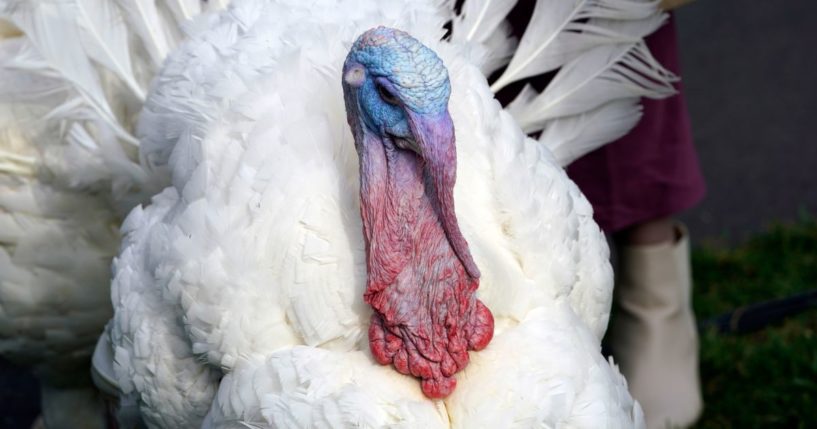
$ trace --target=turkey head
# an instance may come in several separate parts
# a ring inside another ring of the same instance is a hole
[[[448,109],[450,85],[446,68],[434,52],[404,32],[380,27],[366,32],[357,39],[346,59],[343,70],[343,86],[347,115],[359,157],[361,214],[366,247],[367,285],[364,300],[374,308],[369,330],[369,344],[374,357],[380,364],[392,364],[399,372],[420,378],[423,392],[430,398],[447,397],[457,385],[454,374],[465,367],[469,360],[468,350],[479,350],[487,346],[493,335],[492,313],[476,297],[480,274],[458,225],[454,208],[453,189],[456,178],[456,153],[454,127]]]

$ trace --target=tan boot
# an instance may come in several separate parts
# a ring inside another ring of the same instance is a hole
[[[646,419],[647,427],[651,429],[690,426],[703,411],[698,368],[698,340],[695,320],[691,307],[691,273],[687,230],[681,225],[677,225],[680,237],[673,243],[644,246],[624,246],[619,249],[619,268],[617,275],[614,304],[617,310],[608,334],[613,354],[628,381],[630,392],[642,405]]]

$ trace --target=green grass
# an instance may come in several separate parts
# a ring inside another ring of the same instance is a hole
[[[769,326],[758,332],[741,336],[704,333],[701,339],[701,374],[704,392],[705,411],[696,428],[817,428],[817,310],[811,310],[777,325]],[[692,256],[695,283],[694,304],[697,317],[702,320],[747,304],[778,298],[817,288],[817,221],[810,219],[794,225],[780,225],[736,248],[726,249],[707,246],[695,249]]]

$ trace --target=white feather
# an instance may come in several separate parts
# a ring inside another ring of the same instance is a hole
[[[210,429],[235,428],[244,423],[247,427],[293,429],[314,427],[412,428],[442,429],[448,427],[448,415],[433,402],[426,399],[416,388],[416,381],[409,377],[394,374],[388,367],[373,366],[369,357],[364,352],[346,353],[301,346],[278,351],[267,356],[253,356],[242,360],[233,372],[224,379],[203,428]]]
[[[589,420],[600,425],[614,418],[622,427],[637,423],[636,409],[619,379],[598,352],[609,312],[612,278],[604,236],[592,220],[592,209],[546,148],[528,138],[493,98],[484,77],[469,61],[462,45],[437,41],[448,13],[435,2],[317,1],[308,5],[294,0],[248,0],[235,3],[228,11],[195,24],[203,28],[169,58],[150,95],[140,125],[143,156],[156,171],[171,179],[172,186],[145,209],[135,210],[127,225],[127,238],[115,268],[113,342],[118,351],[117,376],[150,422],[187,418],[189,427],[201,424],[200,410],[211,407],[205,425],[216,427],[340,427],[391,424],[397,427],[425,427],[436,423],[436,415],[448,417],[449,402],[424,400],[416,383],[371,361],[365,336],[371,309],[363,303],[365,260],[359,213],[357,158],[346,121],[340,84],[341,66],[352,39],[377,24],[401,26],[437,50],[448,66],[453,91],[449,107],[457,132],[458,179],[454,193],[460,225],[482,272],[480,298],[495,312],[497,345],[503,336],[552,335],[559,341],[537,341],[525,351],[530,359],[557,342],[577,358],[573,364],[552,367],[537,387],[545,399],[529,422],[545,425],[584,416],[589,404],[596,404]],[[155,368],[221,369],[227,375],[219,382],[208,378],[207,391],[220,390],[214,401],[205,394],[189,400],[174,378],[155,376]],[[589,400],[560,401],[569,386]],[[496,420],[513,419],[518,407],[497,410]],[[443,420],[442,427],[473,427],[461,419]],[[521,330],[520,324],[536,311],[546,323],[534,318]],[[500,352],[506,364],[514,363],[506,346]],[[468,391],[477,396],[481,387],[471,384]],[[149,356],[143,353],[144,344],[154,345]],[[190,356],[203,357],[195,366]],[[550,382],[564,377],[569,383]]]
[[[34,177],[37,171],[36,158],[29,156],[24,156],[8,151],[0,149],[0,173],[11,175],[29,177]],[[6,134],[2,138],[9,138]]]
[[[128,47],[128,31],[122,15],[116,5],[109,0],[76,0],[74,11],[81,33],[83,46],[90,57],[117,75],[141,102],[145,97],[145,91],[137,81],[132,68],[130,54]]]
[[[563,66],[542,93],[536,97],[529,86],[517,99],[508,106],[508,110],[527,133],[543,129],[547,122],[555,118],[584,113],[615,100],[628,99],[635,100],[641,96],[665,97],[675,93],[671,84],[676,78],[657,63],[651,56],[644,43],[603,45],[590,50]]]
[[[657,1],[619,0],[580,0],[574,1],[552,0],[538,0],[529,23],[516,51],[507,68],[491,87],[495,92],[512,82],[553,70],[585,51],[600,44],[635,42],[655,29],[662,18],[656,11]],[[627,21],[627,25],[623,25],[618,21]]]
[[[94,109],[101,119],[116,132],[118,137],[129,143],[138,144],[137,140],[119,123],[107,100],[99,74],[94,68],[89,54],[84,47],[80,21],[74,17],[79,12],[75,1],[53,1],[31,2],[20,0],[5,0],[0,5],[0,15],[7,17],[25,33],[50,70],[43,70],[41,63],[29,70],[33,73],[45,73],[55,71],[72,84],[90,107]]]
[[[145,208],[135,208],[123,227],[126,238],[114,267],[113,302],[117,310],[111,331],[116,373],[125,403],[138,407],[150,427],[198,427],[209,409],[207,424],[257,427],[379,425],[401,427],[472,426],[454,413],[477,414],[474,403],[504,404],[468,383],[469,373],[461,374],[463,394],[479,400],[427,401],[414,382],[372,362],[364,339],[370,310],[362,301],[365,271],[357,195],[357,163],[340,92],[340,65],[355,35],[383,23],[405,29],[434,48],[448,64],[452,81],[451,115],[457,127],[459,172],[455,195],[461,227],[483,272],[480,295],[497,319],[496,342],[473,362],[474,379],[520,369],[508,355],[517,351],[530,361],[548,350],[559,349],[569,362],[543,359],[527,381],[503,388],[505,393],[540,391],[542,402],[505,406],[476,422],[518,420],[545,426],[567,421],[583,426],[639,424],[640,416],[613,367],[602,360],[597,348],[607,323],[612,288],[607,248],[589,205],[558,164],[588,146],[617,136],[636,121],[636,95],[658,92],[667,78],[634,45],[660,21],[654,2],[633,0],[539,1],[532,26],[504,77],[507,82],[560,67],[564,68],[541,103],[529,91],[516,112],[546,106],[544,141],[553,143],[556,159],[544,146],[529,140],[492,98],[484,78],[466,59],[475,59],[484,72],[503,63],[511,45],[503,20],[514,1],[473,1],[456,21],[452,44],[438,43],[444,21],[452,15],[437,1],[312,0],[242,0],[225,13],[187,24],[193,39],[173,55],[154,85],[141,119],[142,159],[162,184],[171,184]],[[138,98],[117,88],[141,83],[176,41],[176,26],[199,12],[203,5],[193,0],[119,0],[120,9],[132,15],[120,26],[115,7],[66,17],[48,15],[94,4],[101,0],[31,3],[0,0],[0,10],[10,15],[33,43],[30,56],[20,55],[15,67],[43,79],[60,78],[71,88],[40,91],[43,99],[59,95],[43,112],[48,133],[59,143],[0,153],[0,165],[31,165],[54,172],[55,184],[96,203],[99,215],[84,217],[83,205],[68,213],[67,226],[112,245],[118,241],[99,232],[116,217],[107,197],[122,209],[133,205],[126,188],[148,185],[149,175],[134,163],[134,149],[117,143],[130,131]],[[28,274],[16,264],[47,254],[69,273],[73,255],[60,245],[50,254],[42,239],[29,247],[19,246],[40,223],[36,216],[23,216],[18,198],[8,198],[0,220],[18,253],[0,249],[0,267],[15,286]],[[134,28],[149,59],[109,49],[123,44],[120,29]],[[97,266],[107,267],[108,256],[86,241],[79,255],[99,255]],[[36,303],[31,289],[11,288],[16,295]],[[594,91],[605,92],[600,100],[587,95]],[[107,18],[112,28],[97,28]]]
[[[182,23],[192,18],[200,13],[202,0],[162,0],[163,4],[172,12],[177,22]]]
[[[672,83],[678,79],[653,59],[642,39],[661,25],[665,17],[657,8],[657,2],[650,0],[580,0],[574,1],[538,0],[530,21],[514,55],[504,72],[492,86],[492,90],[497,91],[515,81],[559,69],[541,95],[528,85],[507,108],[526,133],[546,130],[539,141],[554,152],[562,165],[623,135],[634,126],[639,116],[635,103],[639,97],[664,98],[675,93]],[[500,63],[489,54],[470,56],[495,66]],[[486,42],[481,43],[487,52],[497,50],[500,57],[506,53],[502,49],[489,47]],[[463,25],[468,22],[462,19],[454,24]],[[490,67],[483,66],[484,71],[491,71]],[[481,2],[476,2],[483,8],[487,6]],[[472,46],[471,51],[480,51]]]
[[[538,141],[544,144],[552,152],[560,165],[565,166],[592,150],[624,135],[637,123],[641,116],[641,109],[636,98],[612,101],[591,111],[560,118],[546,125]]]
[[[168,24],[158,10],[154,0],[115,0],[122,10],[125,18],[130,24],[132,30],[141,41],[144,48],[151,60],[152,66],[158,68],[171,49],[179,40],[179,31]]]
[[[453,25],[452,40],[464,42],[476,41],[477,42],[484,42],[497,30],[502,22],[511,10],[516,4],[518,0],[469,0],[464,3],[461,13],[455,19]]]
[[[124,21],[122,13],[140,12],[137,6],[128,11],[107,0],[0,0],[0,353],[5,358],[33,368],[43,388],[43,410],[46,426],[89,428],[103,427],[101,403],[74,399],[97,398],[88,384],[87,369],[93,345],[110,313],[110,264],[118,246],[120,215],[130,210],[155,188],[152,178],[140,167],[131,131],[144,97],[144,88],[166,53],[173,48],[182,35],[169,10],[153,22],[146,12]],[[187,396],[207,395],[207,371],[201,371],[192,355],[193,366],[203,377],[198,386],[183,366],[150,365],[153,373],[185,380],[176,388],[187,391]],[[162,35],[178,35],[158,52],[155,44],[140,41],[141,36],[152,31]],[[154,0],[121,0],[118,5],[146,6]],[[162,320],[142,327],[162,331]],[[149,356],[151,343],[133,351]],[[162,395],[145,396],[145,400],[163,401]],[[169,336],[169,348],[181,349]],[[189,405],[177,404],[177,409],[188,409]],[[17,28],[4,25],[11,20]],[[166,427],[182,427],[169,422]]]
[[[0,99],[10,104],[51,104],[63,99],[70,86],[54,72],[45,72],[44,60],[33,51],[28,41],[21,37],[12,39],[2,41],[2,49],[0,49],[0,83]],[[27,61],[41,64],[29,66],[23,65]],[[30,68],[43,71],[31,73]]]
[[[506,428],[510,429],[567,427],[578,428],[644,429],[639,405],[635,403],[627,392],[623,376],[601,356],[593,336],[569,308],[562,303],[555,302],[533,310],[516,326],[496,338],[486,350],[474,356],[457,389],[446,402],[448,412],[455,427],[472,428]]]

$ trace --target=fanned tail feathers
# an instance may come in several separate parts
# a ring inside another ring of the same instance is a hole
[[[576,159],[594,149],[625,135],[638,121],[641,117],[641,108],[636,98],[629,98],[610,102],[593,110],[555,120],[545,127],[538,140],[549,148],[560,165],[568,165]]]
[[[136,140],[117,119],[107,101],[99,73],[94,67],[93,60],[105,59],[107,64],[117,64],[117,59],[105,58],[106,53],[114,52],[116,48],[102,48],[93,42],[99,42],[99,36],[91,30],[95,25],[84,19],[80,0],[69,2],[32,2],[8,0],[0,4],[0,13],[24,32],[37,54],[41,55],[41,61],[18,64],[20,68],[29,66],[28,71],[34,74],[58,73],[71,84],[98,116],[109,124],[122,139],[136,144]]]
[[[484,62],[495,62],[483,67],[483,71],[495,69],[497,58],[508,58],[507,66],[491,87],[495,92],[516,81],[556,70],[555,76],[541,95],[527,85],[507,109],[527,133],[543,132],[539,141],[553,151],[561,165],[566,165],[580,156],[625,134],[640,118],[639,97],[662,98],[674,94],[673,82],[678,78],[662,67],[650,54],[642,39],[662,25],[667,16],[658,10],[658,2],[654,0],[537,0],[529,23],[514,53],[508,52],[512,45],[488,45],[491,41],[503,36],[502,21],[516,4],[514,0],[467,0],[460,14],[453,22],[452,40],[481,45],[489,54],[483,55]]]
[[[633,45],[625,44],[606,45],[598,46],[564,65],[556,75],[542,94],[536,94],[532,88],[528,87],[508,106],[508,110],[517,120],[526,132],[544,129],[549,120],[556,118],[579,114],[596,108],[611,101],[635,97],[664,97],[675,93],[671,83],[675,80],[674,76],[663,68],[654,60],[643,42],[638,42]]]
[[[451,40],[462,44],[467,50],[472,60],[477,64],[486,76],[510,62],[517,41],[512,37],[508,24],[503,21],[519,0],[471,1],[464,2],[460,13],[452,19],[452,27]]]
[[[115,0],[116,4],[121,8],[127,21],[132,28],[150,59],[154,69],[159,67],[164,59],[174,47],[180,43],[182,36],[180,25],[206,10],[217,10],[227,6],[229,0],[154,0],[150,1],[130,0]]]
[[[220,7],[226,1],[176,0],[0,0],[0,19],[12,23],[22,34],[14,40],[2,41],[8,46],[2,50],[10,54],[2,59],[0,75],[15,78],[14,85],[5,85],[0,91],[0,105],[13,105],[14,114],[19,116],[24,109],[19,106],[37,104],[36,113],[21,117],[37,131],[28,133],[38,147],[40,164],[54,173],[54,185],[77,189],[86,189],[93,184],[108,184],[113,192],[113,200],[123,212],[144,196],[128,195],[151,186],[146,183],[150,179],[138,162],[138,142],[133,132],[137,115],[144,101],[148,84],[164,58],[182,39],[181,24],[206,9]],[[6,173],[21,174],[31,170],[12,157],[4,155],[0,158],[0,167]]]
[[[138,161],[138,142],[133,133],[138,112],[144,102],[148,85],[166,55],[181,42],[180,24],[205,9],[221,6],[224,1],[186,0],[0,0],[0,356],[33,367],[44,385],[75,383],[77,377],[85,382],[89,355],[105,321],[111,317],[110,265],[120,243],[119,228],[121,216],[142,201],[162,182],[148,174]]]

